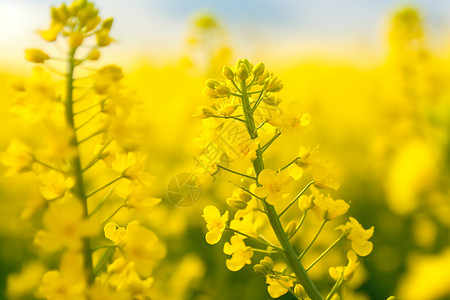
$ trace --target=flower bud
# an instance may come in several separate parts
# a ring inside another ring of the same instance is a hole
[[[254,272],[257,274],[265,277],[268,273],[264,266],[263,266],[260,264],[255,264],[253,267]]]
[[[111,29],[113,22],[113,18],[110,17],[110,18],[105,19],[102,24],[102,30],[107,30],[109,32],[110,28]]]
[[[266,270],[268,272],[272,271],[273,267],[274,267],[274,263],[272,259],[268,256],[265,256],[260,262],[260,263]]]
[[[220,85],[215,88],[215,90],[217,98],[228,97],[230,94],[230,88],[223,84]]]
[[[253,68],[253,64],[250,63],[248,59],[243,59],[242,63],[243,61],[243,63],[247,68],[248,72],[251,72]]]
[[[267,87],[267,91],[272,92],[276,92],[280,91],[283,87],[283,84],[282,84],[280,79],[276,76],[273,76],[273,77],[269,79]]]
[[[254,76],[259,76],[263,74],[265,69],[265,65],[262,63],[257,64],[253,69],[252,72]]]
[[[390,296],[390,297],[386,299],[388,300],[394,300],[398,299],[394,296]]]
[[[100,51],[98,49],[94,49],[89,53],[88,58],[89,60],[93,60],[94,61],[99,59],[100,55]]]
[[[25,59],[30,62],[37,63],[42,63],[50,58],[46,53],[41,50],[37,49],[27,49],[25,52]]]
[[[245,192],[243,192],[239,194],[239,198],[243,201],[245,202],[249,202],[252,198],[252,197],[249,193]]]
[[[238,210],[241,210],[246,208],[247,207],[247,203],[241,200],[234,198],[228,198],[226,201],[229,206]]]
[[[287,225],[285,231],[288,237],[291,237],[296,232],[297,222],[295,221],[290,221]]]
[[[234,76],[234,74],[230,67],[229,67],[225,65],[222,70],[222,74],[225,78],[229,80],[233,80]]]
[[[201,106],[197,108],[195,113],[193,114],[193,118],[200,119],[205,119],[210,117],[214,115],[215,114],[215,110],[213,108],[205,106]]]
[[[220,85],[220,82],[217,81],[213,79],[207,79],[206,84],[210,89],[215,90],[216,87]]]
[[[72,48],[78,48],[82,43],[84,39],[84,37],[82,33],[80,32],[71,32],[69,36],[69,44],[71,47]]]
[[[260,85],[264,85],[267,78],[269,78],[270,74],[267,70],[265,70],[262,75],[260,75],[257,81],[258,84]]]
[[[236,73],[236,77],[241,80],[246,80],[248,77],[248,69],[246,65],[245,64],[241,64],[237,70]]]
[[[304,299],[308,298],[308,296],[304,288],[301,284],[296,284],[294,288],[294,294],[298,296],[302,299]]]
[[[270,106],[277,106],[281,103],[281,99],[278,97],[270,96],[265,98],[264,97],[263,102]]]

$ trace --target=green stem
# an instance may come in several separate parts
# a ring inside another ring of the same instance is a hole
[[[270,247],[276,249],[280,251],[282,251],[282,249],[266,241],[261,240],[244,233],[241,232],[227,227],[226,230],[228,230],[232,232],[237,234],[242,235],[252,240],[260,243]]]
[[[304,222],[305,219],[307,214],[308,210],[306,210],[303,215],[302,218],[297,226],[295,230],[288,238],[290,239],[295,236],[295,235],[301,227]]]
[[[63,174],[65,174],[65,172],[57,168],[50,165],[39,160],[35,159],[34,162],[39,164],[49,169],[59,172]]]
[[[291,202],[279,215],[280,218],[295,202],[296,202],[313,183],[314,185],[314,181],[309,182],[304,188]]]
[[[220,165],[217,165],[217,167],[227,171],[231,173],[245,177],[256,181],[256,178],[239,172],[235,171],[232,170],[227,168]]]
[[[298,259],[296,254],[285,232],[274,207],[265,201],[261,201],[265,210],[271,225],[283,250],[283,253],[286,259],[286,263],[295,274],[298,280],[304,287],[309,296],[313,300],[322,300],[322,297],[311,279]],[[257,138],[257,134],[250,103],[247,93],[245,82],[243,80],[242,85],[242,104],[244,115],[246,121],[247,129],[251,139]],[[255,172],[256,177],[258,177],[261,171],[264,170],[264,165],[261,146],[256,150],[257,158],[252,162]],[[278,132],[271,142],[272,142],[279,136]],[[258,181],[256,186],[261,186]],[[265,147],[267,148],[270,144]]]
[[[264,153],[268,148],[281,134],[280,130],[279,132],[278,130],[277,132],[266,144],[261,147],[261,152]]]
[[[73,107],[73,81],[75,65],[75,58],[76,48],[71,48],[69,53],[67,78],[65,110],[66,116],[66,121],[68,125],[73,131],[73,136],[71,140],[71,144],[76,150],[76,154],[72,160],[73,171],[75,176],[76,182],[73,188],[75,194],[79,199],[83,206],[84,216],[87,217],[88,213],[87,198],[85,192],[84,180],[83,175],[79,151],[79,144],[75,130]],[[83,238],[84,266],[88,281],[90,284],[94,281],[92,257],[90,242],[89,238]]]
[[[125,206],[127,205],[123,204],[120,206],[101,224],[101,227],[104,227],[108,221],[114,217],[122,208],[127,207]]]
[[[88,136],[78,142],[79,144],[83,143],[96,136],[104,132],[103,130],[98,130],[100,131],[95,132]]]
[[[296,158],[286,165],[277,171],[280,172],[284,170],[290,166],[294,163],[299,159],[301,159],[301,157],[296,157]]]
[[[89,215],[88,217],[92,217],[96,212],[100,210],[100,209],[108,198],[109,198],[114,190],[114,188],[112,188],[98,204],[95,208]]]
[[[336,245],[343,239],[344,239],[345,235],[343,233],[338,239],[323,252],[311,265],[306,268],[306,271],[308,271],[321,259]]]
[[[324,227],[327,222],[327,220],[324,220],[321,225],[321,226],[316,234],[305,250],[299,255],[299,259],[301,260],[306,253],[314,243],[318,237]]]
[[[338,281],[337,280],[330,292],[327,296],[325,300],[330,300],[332,296],[336,293],[342,284],[343,282],[343,277],[342,274]]]
[[[118,177],[101,187],[100,187],[97,189],[86,195],[85,197],[88,198],[99,192],[104,189],[113,184],[117,181],[125,177],[122,175]]]
[[[85,172],[94,165],[100,160],[104,151],[107,147],[112,141],[113,140],[108,140],[102,147],[96,157],[95,157],[81,170],[84,172]]]
[[[246,123],[245,122],[245,121],[237,117],[233,116],[220,116],[212,115],[214,116],[210,116],[214,118],[229,119],[233,119],[238,121]]]

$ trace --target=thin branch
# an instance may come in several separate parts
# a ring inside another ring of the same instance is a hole
[[[336,245],[342,240],[346,237],[345,236],[343,233],[338,239],[323,252],[317,259],[306,268],[306,271],[310,270],[318,261],[322,258]]]
[[[302,190],[290,203],[279,215],[280,218],[296,201],[304,194],[304,193],[311,185],[315,183],[315,181],[312,181],[308,183]]]
[[[125,176],[121,175],[120,176],[116,178],[110,182],[99,188],[86,195],[86,198],[88,198],[99,192],[104,189],[113,184],[124,177]]]
[[[84,172],[86,171],[98,162],[102,156],[102,155],[104,151],[107,147],[112,141],[110,138],[104,145],[103,145],[96,157],[93,158],[82,170],[82,172]]]
[[[54,170],[63,174],[65,174],[65,172],[57,168],[50,165],[39,160],[35,159],[34,162],[39,164],[43,166],[52,170]]]
[[[279,247],[274,245],[266,241],[261,240],[246,234],[236,230],[232,229],[229,227],[227,227],[226,230],[228,230],[234,233],[242,235],[252,240],[263,244],[270,247],[278,250],[279,251],[284,251]]]
[[[81,144],[84,142],[85,142],[90,139],[104,132],[103,130],[98,130],[100,131],[94,132],[94,133],[79,141],[78,143]]]
[[[281,134],[280,130],[279,132],[278,130],[277,132],[266,144],[261,147],[261,153],[264,153],[267,149]]]
[[[302,158],[300,157],[296,157],[296,158],[286,165],[277,171],[280,172],[284,170],[293,164],[298,160]]]
[[[324,227],[324,226],[327,222],[327,220],[324,220],[321,225],[321,226],[311,242],[309,244],[305,250],[300,254],[298,258],[301,260],[306,253],[310,248],[316,240],[319,235]]]
[[[227,168],[220,165],[217,165],[217,167],[227,171],[231,173],[245,177],[256,181],[256,177],[250,176],[246,174],[245,174],[235,171],[232,170]]]

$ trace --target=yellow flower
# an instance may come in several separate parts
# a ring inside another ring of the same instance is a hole
[[[229,218],[229,214],[227,210],[221,217],[220,211],[214,206],[208,206],[204,208],[202,217],[206,220],[208,232],[206,234],[205,238],[208,244],[213,245],[219,242],[226,227]]]
[[[97,75],[95,79],[93,89],[99,94],[107,94],[110,90],[118,85],[120,80],[124,77],[124,75],[121,68],[115,65],[109,65],[104,67],[103,67],[97,71]]]
[[[266,278],[266,282],[268,285],[267,289],[269,294],[272,298],[278,298],[287,293],[288,291],[287,287],[291,288],[293,285],[294,279],[290,278],[286,276],[277,276],[279,277],[275,278],[272,276],[267,276]]]
[[[45,40],[49,42],[52,42],[56,40],[58,35],[61,31],[63,29],[64,25],[59,23],[53,23],[49,29],[45,30],[41,30],[39,31],[39,35]]]
[[[319,146],[317,144],[317,146],[311,149],[310,147],[305,147],[301,146],[299,151],[298,156],[301,159],[296,160],[295,164],[300,167],[304,169],[305,169],[311,166],[314,167],[318,167],[322,169],[323,165],[322,161],[318,158],[317,154]]]
[[[81,300],[85,299],[86,280],[84,275],[82,262],[83,258],[81,254],[72,252],[65,252],[60,263],[60,271],[50,271],[44,274],[38,291],[42,298],[50,300]]]
[[[321,195],[314,198],[314,202],[315,206],[312,209],[320,219],[322,218],[325,220],[331,220],[339,217],[343,215],[347,212],[350,207],[344,200],[335,200],[330,197],[330,195],[327,196]]]
[[[258,181],[262,186],[256,188],[255,193],[257,196],[262,198],[266,197],[266,200],[269,204],[274,205],[286,194],[290,192],[293,186],[293,178],[285,172],[276,172],[269,169],[265,169],[258,175]]]
[[[228,255],[232,255],[232,257],[226,260],[226,265],[229,270],[233,271],[237,271],[243,268],[247,264],[251,264],[251,258],[253,254],[251,247],[245,245],[244,241],[237,235],[233,235],[230,240],[230,243],[226,242],[223,249],[224,253]]]
[[[40,246],[43,250],[50,252],[56,251],[62,248],[72,249],[76,250],[81,248],[82,244],[82,239],[85,237],[92,236],[96,231],[94,224],[88,220],[84,218],[84,210],[79,200],[75,198],[67,192],[64,198],[50,204],[48,209],[43,216],[43,225],[45,230],[39,230],[35,236],[35,243]]]
[[[30,148],[18,140],[11,140],[5,152],[1,154],[0,158],[2,163],[7,167],[9,167],[9,169],[5,175],[10,176],[19,173],[25,172],[31,170],[32,165],[35,160],[34,156],[32,153]]]
[[[373,243],[368,240],[373,236],[374,230],[373,226],[367,230],[363,228],[359,222],[353,217],[349,217],[349,222],[344,225],[339,226],[335,229],[341,230],[348,236],[346,236],[351,242],[351,246],[354,251],[360,256],[367,256],[372,252],[373,248]]]
[[[37,49],[27,49],[25,52],[25,59],[30,62],[37,63],[42,63],[50,58],[46,53],[41,50]]]
[[[311,115],[302,111],[299,104],[295,103],[291,103],[288,107],[288,109],[281,117],[281,122],[280,126],[281,133],[288,136],[293,134],[298,131],[302,127],[310,125],[311,121]]]
[[[40,184],[39,187],[39,191],[43,197],[47,200],[51,200],[59,198],[65,195],[66,191],[73,187],[75,183],[72,177],[65,178],[63,174],[54,170],[48,171],[50,172],[40,174],[39,177]]]
[[[160,203],[161,199],[156,197],[150,196],[153,192],[151,188],[147,186],[139,185],[135,185],[131,190],[129,195],[126,197],[126,201],[125,203],[127,207],[136,209],[143,212],[148,211],[148,209],[155,206]]]
[[[150,288],[153,283],[153,278],[147,276],[143,276],[136,271],[136,262],[128,262],[122,268],[115,271],[111,274],[107,274],[107,281],[108,285],[114,287],[116,291],[120,294],[124,293],[127,294],[131,294],[133,297],[121,298],[119,299],[150,299]]]
[[[124,256],[127,260],[135,263],[136,270],[140,275],[145,277],[150,275],[156,262],[165,256],[166,252],[166,248],[152,231],[140,225],[139,221],[133,221],[128,224],[126,229],[123,228],[112,222],[108,223],[105,227],[105,236],[121,248]]]
[[[9,275],[7,279],[7,288],[6,295],[10,297],[10,299],[25,299],[27,295],[30,295],[36,289],[40,282],[42,277],[46,270],[44,266],[41,262],[37,261],[31,261],[24,266],[20,273],[14,273]]]
[[[315,199],[323,197],[323,196],[318,190],[318,189],[313,186],[310,186],[311,195],[303,195],[299,198],[298,203],[299,209],[304,213],[309,209],[313,208],[315,206],[314,201]]]
[[[330,169],[325,167],[326,168],[322,168],[315,170],[314,175],[314,184],[317,188],[326,189],[332,189],[337,190],[341,187],[340,186],[339,182],[335,180],[335,175]]]
[[[254,214],[252,210],[238,210],[235,214],[234,218],[230,223],[230,228],[246,234],[251,236],[255,236],[257,232],[258,226],[254,219]]]
[[[337,281],[342,277],[344,281],[348,281],[352,279],[354,273],[359,265],[359,262],[357,262],[357,257],[356,253],[351,250],[347,252],[348,263],[347,266],[330,267],[329,269],[329,273],[333,280]]]
[[[117,245],[121,243],[126,233],[126,229],[124,227],[120,227],[119,225],[114,222],[110,222],[105,225],[104,230],[105,237],[114,242],[114,245]]]

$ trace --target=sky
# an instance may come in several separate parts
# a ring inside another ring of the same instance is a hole
[[[186,38],[188,25],[194,15],[206,10],[217,16],[227,31],[231,45],[241,55],[247,56],[264,53],[276,53],[283,57],[296,54],[318,51],[327,52],[345,52],[353,48],[363,49],[380,50],[385,38],[386,19],[395,9],[407,4],[413,4],[422,10],[427,21],[427,28],[435,42],[439,43],[441,37],[450,34],[450,0],[414,0],[408,1],[384,0],[225,0],[96,0],[96,5],[100,8],[101,16],[111,16],[115,18],[112,34],[118,42],[115,47],[117,53],[150,53],[154,56],[180,54]],[[46,28],[49,23],[49,5],[59,5],[62,1],[52,0],[0,0],[0,61],[4,63],[17,61],[23,57],[23,49],[43,45],[36,33],[38,29]]]

